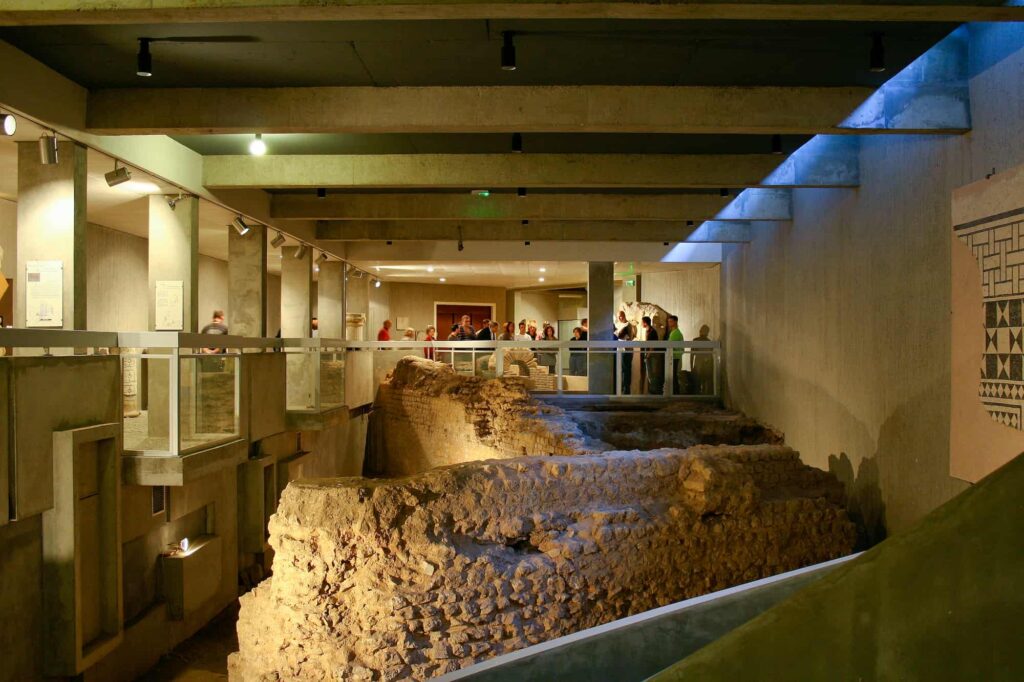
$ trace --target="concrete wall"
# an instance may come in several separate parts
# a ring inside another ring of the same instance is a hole
[[[882,136],[862,138],[860,189],[856,190],[795,190],[793,223],[755,224],[753,243],[728,248],[723,268],[723,321],[728,399],[735,407],[784,431],[787,439],[814,466],[831,469],[852,488],[852,503],[874,524],[902,530],[967,486],[949,475],[950,258],[951,196],[953,189],[1024,161],[1024,81],[1020,77],[1024,64],[1024,29],[1016,25],[971,25],[971,134],[947,137]]]
[[[697,336],[701,325],[706,324],[711,328],[711,338],[718,339],[720,335],[720,284],[721,274],[720,267],[716,264],[707,267],[693,268],[678,271],[647,273],[642,276],[641,296],[643,301],[656,304],[671,314],[678,315],[681,332],[688,341]]]
[[[16,227],[17,203],[0,197],[0,248],[4,252],[0,259],[0,267],[8,278],[13,278],[13,273],[17,262],[16,245]]]
[[[228,280],[227,263],[221,260],[201,255],[198,262],[199,294],[199,306],[198,310],[199,330],[206,324],[210,322],[213,310],[218,309],[227,312],[228,306]]]
[[[520,320],[537,320],[538,332],[542,331],[541,326],[545,320],[549,322],[555,327],[557,336],[557,322],[560,318],[559,301],[557,294],[545,292],[519,291],[515,293],[515,309],[513,317],[516,324]],[[574,319],[575,315],[564,319]],[[585,303],[585,299],[579,299]]]

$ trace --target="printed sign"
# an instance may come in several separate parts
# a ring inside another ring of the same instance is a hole
[[[26,326],[30,328],[59,328],[63,326],[63,262],[59,260],[49,261],[28,261],[26,265]]]
[[[157,281],[155,291],[155,331],[178,331],[183,330],[183,281]]]

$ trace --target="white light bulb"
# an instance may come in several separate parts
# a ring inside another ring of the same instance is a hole
[[[544,282],[545,280],[545,278],[543,277],[539,277],[538,280],[538,282]]]
[[[426,268],[428,273],[432,273],[434,272],[434,268],[433,266],[429,266]]]
[[[189,547],[189,541],[187,537],[182,539],[180,543],[180,547],[182,552],[187,552]]]
[[[10,114],[0,114],[0,123],[2,123],[2,131],[5,136],[12,136],[16,133],[17,123],[15,117]]]
[[[541,273],[545,273],[546,271],[546,267],[540,267],[539,270]]]
[[[266,144],[262,139],[262,134],[257,134],[254,140],[249,144],[249,150],[252,155],[261,156],[265,154],[267,150]]]
[[[439,281],[443,283],[444,282],[446,282],[446,278],[442,277],[438,279],[440,280]]]

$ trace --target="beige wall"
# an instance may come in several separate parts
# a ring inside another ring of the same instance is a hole
[[[723,320],[728,398],[736,407],[785,431],[787,441],[813,466],[834,470],[852,491],[854,509],[885,523],[891,532],[904,529],[968,485],[950,476],[950,268],[951,196],[953,189],[1024,161],[1024,88],[1020,76],[1024,68],[1021,27],[970,26],[972,66],[980,70],[970,81],[972,133],[958,137],[879,136],[862,138],[859,190],[795,190],[793,223],[756,224],[752,244],[728,248],[723,270]],[[1014,50],[1001,55],[993,35],[1014,34]]]
[[[656,304],[671,314],[678,315],[680,328],[685,339],[693,339],[698,335],[701,325],[706,324],[711,328],[711,338],[718,339],[720,335],[720,288],[721,270],[717,264],[707,267],[691,268],[670,272],[647,273],[642,275],[641,294],[642,301]]]
[[[199,306],[198,310],[199,330],[211,321],[212,311],[216,309],[223,310],[227,315],[228,301],[228,278],[227,263],[221,260],[200,255],[198,265],[199,293]]]
[[[397,329],[399,318],[408,318],[409,326],[413,327],[421,339],[426,326],[435,323],[433,304],[451,302],[495,305],[495,317],[500,321],[505,320],[505,289],[496,287],[480,287],[449,285],[412,284],[388,282],[382,284],[380,288],[370,287],[370,311],[367,338],[373,340],[384,319],[391,319]],[[392,339],[399,339],[403,330],[399,329],[397,335],[393,328]]]
[[[17,262],[16,251],[16,227],[17,203],[0,197],[0,247],[3,253],[0,257],[0,267],[8,278],[13,278],[13,273]]]
[[[561,319],[559,315],[559,300],[558,295],[546,292],[517,291],[515,295],[515,312],[514,316],[516,324],[521,319],[537,321],[539,332],[544,321],[549,321],[555,328],[557,335],[557,320]],[[585,302],[585,298],[580,300]]]

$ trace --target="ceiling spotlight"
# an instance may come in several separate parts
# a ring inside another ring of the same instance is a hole
[[[687,226],[690,227],[694,225],[694,221],[692,220],[687,220],[686,223]]]
[[[729,195],[729,189],[725,188],[720,188],[719,193],[720,197],[728,197]]]
[[[882,33],[874,33],[872,36],[872,42],[869,60],[869,71],[875,73],[881,73],[886,71],[885,47],[884,46]]]
[[[480,197],[485,198],[490,196],[490,190],[484,189],[475,189],[470,191],[472,195]]]
[[[439,281],[443,283],[446,282],[446,278],[445,277],[441,277],[440,276]]]
[[[527,241],[524,241],[524,246],[528,246],[527,247],[531,245],[531,243],[528,239]]]
[[[529,225],[529,221],[528,219],[524,219],[522,220],[521,221],[521,225],[525,226]]]
[[[433,273],[435,269],[433,266],[427,266],[426,270],[427,270],[428,273]]]
[[[12,136],[15,134],[17,126],[17,121],[13,114],[0,114],[0,133],[6,136]]]
[[[240,236],[244,236],[250,232],[251,228],[244,221],[241,215],[235,217],[232,224],[234,228]]]
[[[390,246],[394,243],[390,240],[387,240],[386,243],[387,246]]]
[[[782,143],[782,139],[780,134],[774,134],[771,139],[771,153],[775,155],[779,155],[783,154]]]
[[[308,245],[301,243],[295,253],[294,256],[295,259],[301,259],[305,257],[307,253],[308,249]]]
[[[329,257],[325,252],[321,251],[320,254],[316,260],[316,263],[318,266],[328,261]]]
[[[272,248],[278,248],[286,242],[285,236],[279,231],[274,239],[272,239],[270,243]]]
[[[128,168],[123,166],[119,167],[118,162],[115,158],[113,170],[105,174],[105,180],[110,188],[128,181],[131,179],[131,174]]]
[[[520,198],[525,198],[527,195],[527,189],[524,187],[521,187],[517,188],[517,197]]]
[[[543,277],[538,277],[538,282],[542,282],[542,284],[545,280],[545,278]]]
[[[501,51],[501,70],[512,71],[516,70],[516,51],[514,43],[514,34],[510,31],[505,31],[502,33],[503,39],[503,45]]]
[[[668,241],[664,241],[666,242],[663,242],[663,246],[669,246],[669,242]]]
[[[43,165],[54,165],[58,163],[58,140],[55,134],[45,135],[40,136],[39,142],[40,162]]]
[[[512,151],[515,153],[523,153],[523,139],[521,133],[513,133],[512,138]]]
[[[267,150],[266,144],[262,139],[262,134],[257,133],[249,146],[250,155],[261,156],[265,154]]]
[[[464,244],[461,238],[458,242],[457,250],[460,252],[464,250]]]
[[[539,270],[539,272],[544,273],[546,272],[546,267],[540,267]]]
[[[376,288],[380,288],[381,284],[381,281],[378,279],[374,279],[374,287]]]
[[[321,199],[326,198],[327,194],[326,188],[318,188],[316,194],[319,199]]]
[[[137,76],[142,77],[152,77],[152,57],[150,51],[150,45],[151,39],[147,38],[138,38],[139,48],[137,55]]]

